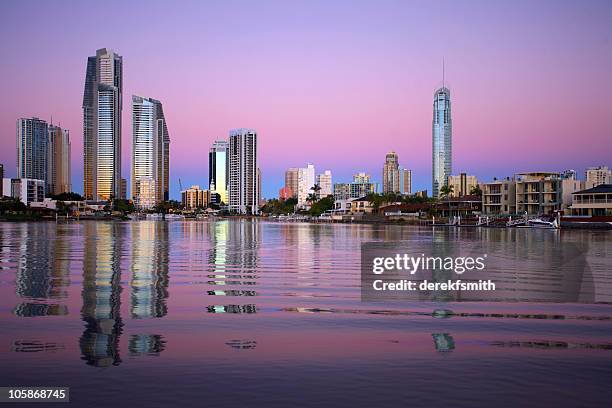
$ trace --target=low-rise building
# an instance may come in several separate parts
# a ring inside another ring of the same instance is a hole
[[[365,197],[360,197],[362,198],[355,199],[350,202],[350,214],[371,214],[374,210],[374,205]]]
[[[210,203],[210,194],[208,190],[201,189],[199,185],[193,185],[188,189],[181,192],[181,196],[183,205],[185,209],[207,208]]]
[[[43,202],[45,195],[45,181],[43,180],[24,178],[3,178],[3,195],[15,198],[20,200],[27,206],[33,202]]]
[[[600,184],[600,185],[584,190],[578,191],[573,193],[573,201],[570,208],[571,215],[582,216],[612,216],[612,184]]]
[[[504,179],[495,179],[491,182],[481,183],[482,197],[482,212],[486,215],[507,215],[516,213],[516,184],[513,178],[508,177]]]
[[[442,199],[435,203],[433,207],[438,214],[443,217],[452,217],[456,216],[463,217],[473,217],[479,215],[482,211],[482,200],[481,196],[475,195],[467,195],[460,197],[450,197],[446,199]]]
[[[562,205],[562,180],[559,173],[551,172],[531,172],[529,173],[521,173],[515,175],[516,187],[516,213],[532,215],[551,214],[560,210]]]

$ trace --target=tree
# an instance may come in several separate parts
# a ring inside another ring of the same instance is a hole
[[[333,209],[334,205],[334,197],[331,195],[329,195],[313,203],[309,212],[313,216],[319,216],[328,210]]]
[[[440,188],[440,197],[442,198],[446,197],[447,199],[452,194],[454,189],[452,185],[445,185]]]
[[[20,200],[16,198],[10,197],[4,197],[0,199],[0,214],[4,214],[7,212],[25,212],[27,208],[25,204]]]
[[[290,198],[286,200],[272,199],[268,200],[265,205],[261,209],[262,213],[274,215],[289,214],[294,212],[295,205],[297,204],[297,199],[294,198]]]
[[[475,185],[470,189],[469,194],[472,195],[482,196],[482,191],[479,185]]]
[[[112,207],[114,211],[118,211],[125,215],[125,214],[134,212],[135,211],[135,207],[132,201],[131,200],[121,199],[114,199],[112,202],[113,207]]]

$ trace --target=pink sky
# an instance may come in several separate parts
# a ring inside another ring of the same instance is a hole
[[[171,197],[178,198],[178,181],[207,187],[207,150],[214,139],[226,137],[230,128],[253,127],[259,132],[259,158],[264,178],[264,196],[275,196],[282,185],[284,169],[313,162],[318,170],[332,169],[335,181],[348,181],[352,172],[367,171],[380,182],[385,152],[395,149],[403,166],[414,170],[414,189],[431,189],[431,128],[433,91],[441,82],[441,57],[445,57],[453,111],[454,173],[465,171],[485,180],[521,171],[577,169],[580,173],[589,165],[612,165],[612,106],[609,100],[612,93],[612,5],[608,2],[435,2],[375,1],[353,2],[152,2],[106,3],[6,1],[0,5],[0,40],[3,51],[0,67],[4,96],[0,100],[0,160],[9,176],[15,175],[15,120],[20,117],[36,116],[59,123],[72,131],[73,190],[82,192],[82,98],[86,59],[101,47],[110,47],[124,57],[123,174],[129,178],[131,134],[131,94],[158,98],[164,105],[171,138]]]

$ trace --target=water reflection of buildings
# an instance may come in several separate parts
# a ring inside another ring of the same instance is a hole
[[[129,337],[128,349],[131,356],[138,356],[149,355],[158,356],[161,352],[165,350],[166,342],[162,335],[137,334]]]
[[[207,275],[210,279],[207,284],[217,286],[230,286],[257,285],[257,277],[258,254],[260,239],[260,226],[258,222],[246,221],[231,222],[224,220],[205,224],[210,244],[210,249],[208,255],[208,268]],[[251,289],[223,289],[216,287],[206,292],[212,296],[257,296],[256,291]],[[215,306],[210,306],[209,311],[215,313]],[[252,313],[254,309],[246,307],[247,313]],[[234,310],[230,305],[228,310]],[[237,313],[235,310],[228,313]]]
[[[131,268],[132,272],[131,283],[131,317],[138,319],[164,317],[167,313],[168,283],[169,283],[168,272],[169,251],[168,228],[168,223],[161,221],[145,221],[132,224],[132,253]]]
[[[60,300],[68,298],[66,288],[70,285],[69,272],[69,241],[65,239],[67,226],[59,226],[55,228],[48,228],[46,224],[34,223],[19,224],[16,240],[19,244],[16,268],[16,294],[25,300],[14,308],[14,314],[23,317],[68,315],[68,309],[66,305],[56,302],[50,302],[50,300]]]
[[[86,327],[80,339],[80,346],[82,357],[89,365],[102,366],[117,365],[121,363],[119,352],[119,341],[123,325],[120,313],[121,277],[121,267],[120,263],[122,248],[122,242],[121,238],[125,233],[125,224],[119,223],[83,222],[84,240],[83,285],[82,294],[83,304],[81,314]]]

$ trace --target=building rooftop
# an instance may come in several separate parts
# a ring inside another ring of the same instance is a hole
[[[585,194],[606,193],[612,193],[612,184],[602,184],[592,188],[579,191],[572,193],[573,194]]]

